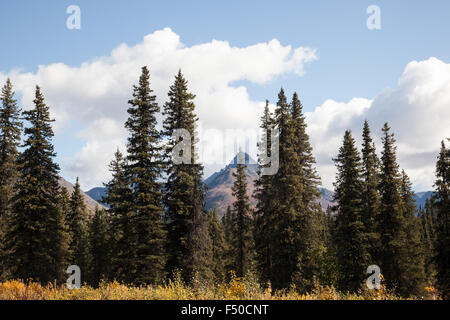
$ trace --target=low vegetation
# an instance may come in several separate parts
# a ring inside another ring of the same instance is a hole
[[[159,286],[129,286],[115,282],[102,282],[97,289],[86,285],[79,289],[69,289],[65,286],[59,286],[51,285],[43,286],[35,282],[25,282],[14,280],[10,280],[0,284],[0,300],[399,300],[404,299],[396,295],[391,291],[386,289],[383,284],[379,290],[370,290],[362,286],[358,293],[343,293],[338,291],[333,287],[316,285],[310,293],[300,295],[292,285],[288,290],[274,291],[269,288],[263,288],[251,277],[238,278],[233,276],[230,281],[221,284],[188,286],[178,279]],[[439,293],[432,287],[426,287],[427,295],[423,297],[409,298],[414,299],[439,300]]]

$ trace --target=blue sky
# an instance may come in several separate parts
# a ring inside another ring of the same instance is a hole
[[[450,1],[378,1],[374,0],[332,1],[152,1],[100,1],[44,1],[6,0],[0,2],[0,35],[2,42],[0,53],[0,72],[7,74],[18,67],[23,72],[36,72],[39,66],[60,62],[72,67],[78,67],[84,62],[107,55],[122,42],[131,47],[141,42],[144,36],[167,27],[180,36],[181,42],[187,47],[209,42],[213,39],[229,41],[230,46],[245,47],[269,41],[275,38],[284,46],[316,48],[317,60],[307,64],[303,76],[291,73],[282,74],[262,84],[242,80],[232,84],[245,86],[251,99],[261,101],[267,98],[274,100],[281,85],[289,92],[299,91],[306,112],[311,112],[328,99],[346,102],[355,97],[374,98],[387,87],[396,88],[398,80],[408,63],[415,60],[421,61],[434,57],[445,62],[450,62]],[[57,136],[55,142],[60,158],[69,157],[83,145],[84,141],[73,137],[86,125],[75,120],[66,124],[66,129]],[[66,8],[73,3],[81,8],[81,30],[67,30],[66,25]],[[369,30],[366,26],[366,8],[373,3],[381,8],[381,30]]]
[[[250,93],[261,99],[283,85],[286,90],[300,90],[305,109],[311,109],[330,97],[340,100],[346,100],[356,95],[371,97],[385,87],[394,86],[405,65],[412,60],[421,60],[433,56],[446,61],[450,60],[450,1],[444,1],[407,1],[367,1],[361,0],[339,1],[322,0],[316,1],[153,1],[144,0],[118,1],[47,1],[9,0],[0,2],[0,34],[9,47],[0,51],[0,70],[7,71],[15,67],[21,67],[28,71],[36,70],[38,65],[61,62],[75,67],[85,61],[106,54],[123,41],[131,45],[140,42],[143,36],[156,30],[168,27],[181,36],[182,42],[191,45],[216,39],[229,41],[231,45],[244,46],[276,38],[284,45],[317,47],[320,60],[303,78],[294,76],[278,79],[265,87],[249,86]],[[68,16],[65,11],[70,4],[80,5],[82,15],[82,30],[68,30],[64,24]],[[373,3],[381,8],[381,30],[367,30],[366,25],[366,8]]]

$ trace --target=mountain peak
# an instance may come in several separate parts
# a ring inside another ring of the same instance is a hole
[[[239,164],[247,164],[245,165],[257,164],[257,163],[249,154],[244,152],[240,152],[239,154],[238,152],[228,165],[227,167],[235,167]]]

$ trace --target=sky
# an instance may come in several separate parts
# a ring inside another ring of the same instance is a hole
[[[336,155],[345,130],[350,128],[359,144],[363,121],[368,118],[379,152],[381,127],[388,120],[397,139],[399,164],[410,176],[416,191],[431,190],[434,178],[434,166],[441,139],[450,136],[450,21],[450,2],[446,1],[354,1],[124,1],[43,1],[5,0],[0,2],[0,85],[10,76],[22,109],[29,109],[32,104],[34,86],[39,83],[55,120],[55,148],[63,177],[72,182],[79,176],[82,188],[87,190],[109,180],[107,165],[117,147],[125,149],[127,133],[123,127],[132,86],[137,82],[141,66],[148,65],[151,73],[151,83],[161,107],[167,99],[167,92],[179,67],[189,81],[189,89],[197,95],[195,101],[202,131],[202,144],[205,150],[205,177],[224,166],[234,155],[220,153],[227,130],[256,130],[266,98],[273,105],[282,86],[290,98],[294,91],[298,92],[303,105],[319,172],[324,186],[331,189],[335,173],[332,158]],[[72,15],[65,11],[73,4],[80,8],[80,29],[68,29],[66,21]],[[366,11],[373,4],[380,9],[380,29],[369,29],[366,22],[373,14]]]

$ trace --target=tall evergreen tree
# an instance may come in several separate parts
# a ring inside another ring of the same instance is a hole
[[[296,280],[294,281],[298,288],[304,291],[311,289],[314,284],[314,278],[320,282],[324,282],[326,277],[325,273],[326,265],[331,262],[326,260],[330,252],[326,246],[326,235],[327,231],[326,218],[319,201],[320,197],[319,188],[321,181],[315,167],[316,162],[312,153],[312,149],[307,132],[306,133],[307,126],[303,112],[303,107],[296,92],[294,92],[290,108],[292,120],[293,132],[293,140],[292,144],[299,163],[290,163],[289,167],[293,168],[297,167],[299,171],[295,179],[299,181],[301,187],[296,190],[300,193],[302,204],[302,210],[297,212],[299,241],[299,246],[301,254],[298,259],[297,268],[295,275]],[[295,161],[293,157],[290,161]]]
[[[82,279],[82,282],[88,282],[90,257],[89,256],[88,227],[88,222],[87,211],[80,185],[77,177],[73,192],[70,199],[70,209],[69,213],[66,217],[66,224],[67,222],[70,238],[70,243],[69,248],[71,252],[71,255],[69,260],[70,264],[76,265],[80,267]]]
[[[133,193],[133,201],[132,205],[133,215],[130,225],[137,237],[137,241],[133,242],[129,250],[133,253],[134,257],[131,262],[132,275],[136,284],[147,284],[161,282],[164,278],[164,268],[166,259],[165,248],[165,241],[166,235],[163,223],[162,186],[161,180],[162,174],[162,160],[161,135],[157,128],[157,121],[156,116],[160,109],[150,87],[150,75],[147,67],[143,67],[138,86],[133,86],[133,99],[129,100],[130,106],[128,110],[129,117],[125,124],[130,134],[127,146],[128,151],[126,173],[130,180]]]
[[[232,248],[234,255],[234,265],[237,276],[241,277],[245,276],[252,266],[254,254],[253,229],[252,213],[251,212],[249,198],[247,194],[247,181],[245,173],[246,166],[244,156],[242,152],[240,152],[236,171],[232,174],[235,179],[232,189],[232,195],[237,199],[233,204],[233,229],[236,233],[233,239]]]
[[[2,90],[0,97],[1,104],[0,109],[0,281],[5,280],[7,269],[5,264],[6,258],[3,248],[5,241],[6,230],[7,224],[7,220],[11,213],[12,203],[12,198],[14,194],[14,186],[18,177],[18,170],[17,165],[18,149],[20,142],[20,136],[22,128],[22,123],[20,120],[20,110],[15,99],[11,81],[8,78]]]
[[[309,137],[306,131],[307,127],[306,121],[303,112],[303,107],[295,91],[291,103],[291,111],[294,128],[294,145],[299,158],[302,170],[301,181],[302,179],[303,191],[302,197],[306,207],[312,207],[316,210],[316,214],[318,210],[322,211],[317,201],[320,196],[319,188],[321,180],[315,167],[316,162],[314,157],[312,154],[312,147],[309,140]]]
[[[371,263],[371,259],[367,239],[367,231],[364,222],[363,183],[361,159],[350,131],[346,130],[344,137],[343,144],[340,148],[338,156],[334,160],[337,170],[336,180],[334,184],[335,190],[334,201],[337,202],[336,209],[337,213],[336,222],[335,240],[337,248],[337,254],[339,266],[339,286],[342,290],[355,292],[361,285],[366,277],[365,271]]]
[[[436,203],[437,212],[436,227],[437,242],[436,243],[436,258],[437,276],[439,288],[442,292],[442,296],[446,299],[450,299],[450,148],[446,148],[445,144],[442,140],[440,151],[436,165],[436,177],[435,188],[437,196]]]
[[[258,259],[258,264],[261,270],[263,280],[270,280],[274,288],[285,288],[293,281],[301,291],[306,291],[313,286],[315,276],[320,278],[326,252],[325,241],[325,217],[317,202],[319,194],[317,189],[320,181],[314,166],[315,161],[312,155],[312,151],[306,131],[306,124],[302,111],[302,107],[297,95],[294,94],[291,105],[288,101],[282,88],[279,94],[273,123],[278,130],[279,148],[279,171],[270,178],[259,177],[256,196],[258,203],[256,213],[256,244]],[[266,106],[262,127],[268,134],[268,126],[272,121]]]
[[[269,259],[271,266],[266,275],[271,282],[273,287],[277,289],[288,287],[292,280],[293,275],[297,270],[297,265],[301,251],[299,245],[299,224],[298,213],[303,211],[303,202],[301,198],[303,191],[299,174],[301,170],[299,159],[294,146],[294,129],[289,105],[283,89],[281,89],[278,98],[277,106],[275,110],[275,123],[279,131],[279,170],[273,177],[272,183],[271,202],[269,206],[270,211],[264,214],[268,222],[268,229],[264,236],[265,236],[266,247],[272,248]]]
[[[203,166],[197,162],[197,155],[194,147],[198,141],[196,134],[196,123],[198,119],[195,113],[194,95],[188,91],[187,82],[180,70],[176,76],[175,80],[168,93],[169,99],[164,106],[164,133],[168,138],[165,153],[167,164],[167,182],[165,186],[165,194],[164,201],[166,209],[168,236],[168,260],[167,267],[170,273],[176,270],[181,271],[183,279],[188,282],[192,280],[194,275],[199,278],[210,279],[212,276],[209,266],[211,262],[208,252],[210,241],[208,234],[208,223],[207,215],[204,211],[204,205],[205,199],[203,181],[202,183]],[[182,138],[175,139],[174,134],[177,129],[183,129],[188,131],[192,141],[188,141],[189,155],[182,155],[190,158],[191,163],[174,164],[172,156],[176,145],[181,142]]]
[[[420,294],[420,288],[414,284],[416,277],[409,274],[414,267],[410,266],[410,262],[417,264],[417,268],[423,268],[420,255],[412,257],[405,252],[411,252],[417,246],[416,239],[410,243],[411,226],[416,227],[410,222],[414,204],[408,199],[412,196],[407,183],[403,178],[399,171],[399,167],[396,159],[396,149],[394,135],[390,133],[390,128],[386,122],[383,128],[383,135],[382,139],[383,147],[381,162],[381,178],[380,185],[381,205],[378,226],[381,242],[381,248],[379,258],[381,271],[386,280],[387,287],[391,289],[396,289],[398,293],[404,296],[415,294]],[[420,273],[418,277],[423,277]]]
[[[58,175],[59,166],[53,160],[56,155],[52,143],[53,133],[49,111],[39,87],[37,85],[34,102],[35,108],[24,112],[25,120],[29,121],[30,127],[25,129],[26,139],[23,146],[25,149],[18,159],[20,176],[17,182],[13,210],[8,231],[6,246],[11,274],[12,278],[31,279],[44,283],[56,281],[61,282],[65,277],[66,262],[68,246],[68,237],[65,229],[63,212],[58,206],[57,200],[59,192]]]
[[[97,207],[94,215],[89,224],[89,238],[91,262],[90,277],[90,283],[94,286],[98,286],[101,280],[108,279],[110,275],[111,258],[110,224],[110,220],[105,210]]]
[[[402,200],[399,191],[399,187],[401,183],[401,178],[396,158],[396,149],[394,135],[390,133],[390,128],[386,122],[383,128],[383,135],[382,140],[383,146],[381,162],[382,161],[380,186],[381,204],[378,226],[381,241],[380,260],[381,271],[385,278],[388,288],[393,288],[398,286],[398,281],[401,276],[401,272],[399,259],[401,247],[404,245],[403,239],[405,238],[404,231],[402,227],[404,222],[402,211]]]
[[[271,206],[272,202],[271,192],[273,192],[272,185],[273,175],[263,175],[263,167],[268,167],[270,164],[263,163],[263,159],[271,157],[271,147],[272,130],[274,126],[274,121],[273,116],[269,108],[269,102],[267,99],[261,121],[260,127],[262,131],[261,141],[257,144],[258,150],[258,161],[259,165],[257,171],[258,177],[255,182],[255,188],[254,197],[257,201],[254,213],[254,237],[256,258],[257,268],[260,272],[260,277],[263,282],[268,281],[270,272],[272,268],[272,253],[273,251],[272,244],[269,239],[274,216]],[[227,212],[224,217],[226,222],[231,219],[232,215],[231,208],[227,207]],[[231,228],[228,228],[227,237],[229,244],[231,241]],[[224,225],[232,225],[228,223]]]
[[[377,231],[376,223],[378,219],[378,215],[380,210],[380,197],[378,189],[380,173],[380,161],[377,156],[376,153],[375,145],[372,139],[369,125],[367,120],[364,121],[363,133],[362,156],[362,174],[363,178],[362,191],[362,201],[364,206],[363,217],[362,221],[364,222],[368,238],[369,250],[372,260],[372,264],[378,264],[377,260],[379,249],[379,235]]]
[[[118,148],[109,166],[112,177],[111,181],[105,184],[106,190],[106,195],[102,202],[109,205],[108,213],[111,218],[111,235],[110,239],[111,255],[111,268],[110,279],[126,283],[132,283],[134,280],[134,275],[136,271],[133,261],[139,257],[135,257],[135,252],[130,249],[137,240],[137,236],[132,229],[132,220],[133,216],[132,207],[132,192],[129,181],[125,173],[126,161]]]
[[[412,185],[409,178],[403,169],[401,176],[401,182],[400,193],[403,203],[403,217],[404,221],[403,226],[403,232],[405,236],[404,243],[400,252],[400,259],[401,277],[398,281],[398,292],[402,294],[408,295],[412,294],[416,296],[421,296],[424,292],[425,285],[424,256],[425,258],[424,249],[420,237],[420,222],[416,215],[416,207],[414,198],[415,194],[412,190]]]

